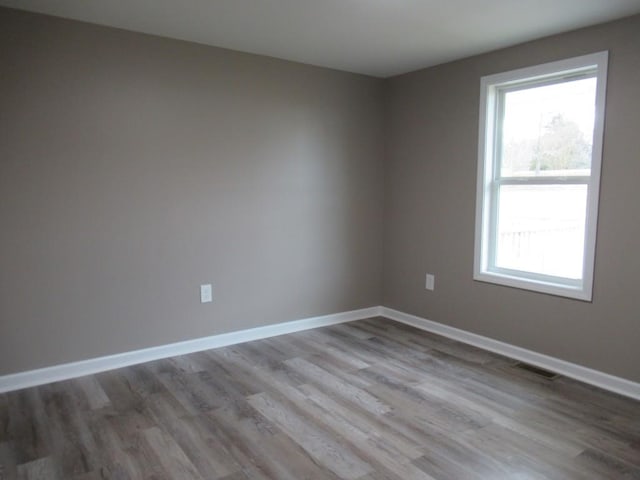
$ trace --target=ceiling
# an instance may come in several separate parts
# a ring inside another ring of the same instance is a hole
[[[640,0],[0,0],[1,5],[135,31],[190,41],[380,77],[386,77],[496,49],[533,39],[634,14],[640,12]]]

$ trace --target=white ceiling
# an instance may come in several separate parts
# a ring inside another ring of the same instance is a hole
[[[375,76],[386,77],[488,51],[544,36],[623,17],[640,12],[640,0],[0,0],[1,5],[173,38],[185,40]]]

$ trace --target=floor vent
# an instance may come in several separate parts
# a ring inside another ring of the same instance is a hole
[[[552,372],[523,362],[519,362],[513,365],[515,366],[513,367],[533,373],[537,375],[546,379],[553,380],[560,376],[558,373]]]

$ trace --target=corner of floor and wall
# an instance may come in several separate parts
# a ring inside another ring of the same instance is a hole
[[[640,326],[635,281],[640,275],[640,258],[636,246],[640,231],[632,209],[639,201],[640,139],[635,130],[640,121],[640,16],[587,28],[384,80],[4,8],[0,10],[0,226],[0,391],[13,389],[175,354],[371,316],[381,315],[545,366],[640,399]],[[610,52],[605,136],[593,302],[583,302],[472,281],[479,96],[479,79],[483,75],[602,50]],[[199,285],[213,285],[213,302],[200,304]],[[425,273],[435,274],[435,291],[424,290]]]

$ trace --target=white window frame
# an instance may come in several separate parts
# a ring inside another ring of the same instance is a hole
[[[592,300],[599,189],[601,169],[608,56],[606,51],[492,75],[481,77],[479,141],[474,262],[474,280],[588,301]],[[592,151],[591,174],[587,177],[529,177],[497,178],[497,150],[500,119],[498,101],[499,91],[511,87],[525,85],[530,82],[533,86],[540,82],[568,80],[592,72],[597,79],[594,132]],[[496,193],[499,185],[512,184],[577,184],[587,184],[587,197],[583,273],[582,280],[574,280],[497,267],[495,263]]]

